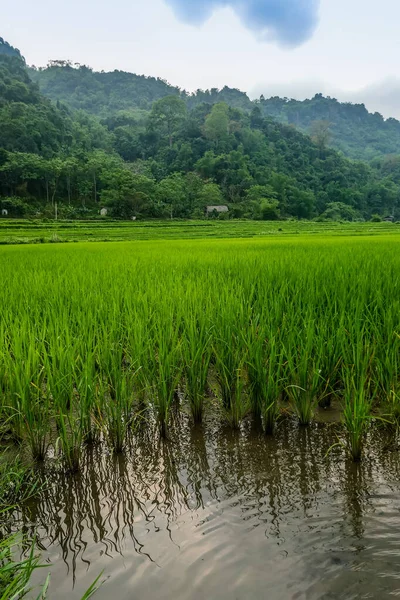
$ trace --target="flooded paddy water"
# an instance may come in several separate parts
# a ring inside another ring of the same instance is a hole
[[[301,427],[292,419],[281,420],[274,437],[267,437],[247,420],[238,433],[213,420],[195,428],[184,415],[176,415],[169,440],[164,441],[149,430],[138,436],[124,454],[105,453],[103,446],[95,446],[84,455],[82,471],[74,477],[56,469],[38,500],[23,509],[18,515],[18,526],[27,533],[37,530],[43,560],[50,563],[51,580],[50,597],[55,600],[79,598],[101,571],[103,584],[95,596],[98,600],[147,598],[154,599],[282,599],[391,598],[400,595],[400,456],[395,437],[380,427],[371,428],[364,459],[359,465],[348,459],[341,446],[333,446],[341,437],[340,425],[327,422]],[[45,576],[36,573],[37,583]]]

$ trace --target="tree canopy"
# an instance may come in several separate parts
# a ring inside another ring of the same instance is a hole
[[[228,204],[230,217],[261,219],[291,218],[356,219],[370,218],[374,214],[400,216],[400,158],[376,153],[372,162],[355,162],[328,146],[335,137],[335,129],[323,111],[310,111],[309,136],[294,127],[291,119],[284,123],[280,113],[291,101],[274,101],[275,118],[268,115],[269,101],[252,102],[241,92],[227,88],[189,95],[161,80],[117,72],[105,74],[93,72],[87,67],[56,61],[42,71],[27,69],[21,56],[2,53],[0,57],[0,205],[7,205],[10,214],[51,214],[53,204],[58,203],[59,213],[70,217],[99,213],[102,206],[107,206],[115,217],[186,218],[203,216],[207,205]]]
[[[321,131],[322,122],[326,127],[326,145],[341,151],[350,158],[370,161],[379,155],[400,154],[400,122],[394,118],[385,119],[378,113],[371,114],[363,104],[342,103],[335,99],[317,93],[313,98],[302,101],[286,98],[272,97],[268,99],[261,96],[259,100],[251,101],[245,92],[225,86],[221,89],[200,90],[190,94],[160,78],[141,76],[121,71],[115,71],[107,73],[94,71],[85,65],[73,64],[67,61],[51,61],[46,69],[30,69],[30,75],[34,81],[38,83],[43,94],[54,101],[61,101],[73,109],[81,109],[103,118],[120,111],[132,111],[136,109],[150,110],[153,103],[165,97],[174,95],[181,98],[190,110],[205,104],[214,105],[220,102],[249,113],[257,106],[262,116],[270,116],[282,123],[294,126],[304,133],[315,136],[317,128]]]

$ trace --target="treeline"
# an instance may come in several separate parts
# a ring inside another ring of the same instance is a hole
[[[229,218],[277,219],[286,217],[352,219],[369,218],[373,215],[400,214],[400,167],[396,158],[380,159],[371,165],[349,161],[329,147],[323,134],[314,141],[291,126],[282,124],[263,114],[261,104],[251,104],[251,110],[240,110],[220,101],[226,91],[204,93],[192,101],[179,91],[154,100],[149,92],[149,105],[129,110],[120,110],[100,118],[81,110],[72,110],[60,101],[54,104],[44,97],[29,76],[22,59],[0,53],[0,205],[11,215],[53,215],[56,203],[60,215],[75,217],[97,213],[105,205],[115,217],[190,218],[203,216],[206,205],[229,205]],[[240,92],[236,92],[237,105],[246,100]],[[57,67],[55,72],[63,72],[74,67]],[[158,87],[168,85],[160,80],[153,80]]]

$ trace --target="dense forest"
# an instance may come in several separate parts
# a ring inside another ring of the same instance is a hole
[[[339,103],[335,98],[327,98],[318,93],[313,99],[301,101],[284,98],[275,97],[268,99],[261,97],[260,104],[263,114],[271,116],[283,123],[291,124],[312,136],[317,136],[319,132],[325,131],[327,144],[341,151],[347,156],[355,159],[370,160],[377,156],[400,153],[400,122],[394,118],[384,119],[380,113],[370,114],[364,104]]]
[[[178,95],[184,100],[189,111],[204,102],[211,104],[225,102],[231,107],[250,112],[257,104],[261,109],[263,116],[270,116],[282,123],[294,126],[304,133],[316,137],[324,130],[327,145],[341,151],[347,156],[354,159],[369,160],[381,155],[400,153],[400,122],[393,118],[385,120],[379,113],[371,114],[363,104],[340,103],[336,99],[323,97],[320,93],[310,100],[301,101],[276,97],[265,99],[262,95],[259,100],[252,102],[246,94],[238,90],[226,87],[222,89],[200,90],[190,94],[170,85],[163,80],[140,76],[120,71],[96,73],[86,66],[72,64],[66,61],[52,61],[45,69],[30,69],[31,78],[38,83],[43,94],[54,101],[60,100],[73,109],[81,109],[101,117],[123,110],[131,110],[136,108],[149,110],[153,102],[168,95]]]
[[[229,211],[218,218],[276,219],[280,218],[363,219],[393,214],[400,219],[400,158],[379,156],[370,164],[352,161],[329,147],[329,128],[322,119],[316,119],[311,138],[291,125],[283,123],[267,114],[264,100],[253,104],[243,92],[226,88],[189,95],[161,80],[119,72],[94,74],[88,67],[56,63],[41,71],[28,69],[18,51],[8,52],[10,46],[3,42],[0,48],[0,207],[10,215],[52,217],[57,206],[59,216],[72,218],[97,215],[102,207],[107,207],[113,216],[121,218],[201,218],[207,205],[228,205]]]

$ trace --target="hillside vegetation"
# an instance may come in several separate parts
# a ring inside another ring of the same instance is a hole
[[[198,90],[191,94],[170,85],[162,79],[141,76],[121,71],[107,73],[94,71],[83,65],[73,65],[65,61],[52,61],[46,69],[30,69],[31,78],[38,83],[43,94],[55,101],[59,100],[65,103],[71,108],[84,110],[101,117],[123,110],[150,109],[153,102],[168,95],[178,95],[185,101],[189,110],[204,102],[211,104],[226,102],[229,106],[250,112],[257,104],[261,109],[263,116],[271,116],[282,123],[294,126],[304,133],[317,138],[325,128],[327,145],[339,150],[352,159],[371,160],[377,156],[400,153],[400,122],[392,118],[385,120],[379,113],[371,114],[363,104],[342,103],[333,98],[325,97],[320,94],[304,101],[275,97],[267,99],[263,97],[253,102],[244,92],[226,87],[222,89]]]
[[[325,135],[327,143],[352,158],[370,160],[380,155],[395,154],[400,153],[400,122],[394,118],[384,119],[380,113],[370,114],[364,104],[341,103],[334,99],[317,94],[314,98],[302,101],[276,97],[268,99],[260,98],[260,105],[263,114],[273,117],[283,123],[291,124],[314,137]]]
[[[317,131],[313,140],[293,127],[265,116],[263,103],[253,104],[239,91],[226,88],[189,96],[159,79],[132,76],[123,73],[95,74],[85,67],[58,64],[40,73],[59,82],[59,91],[69,82],[75,105],[64,98],[51,102],[31,78],[21,57],[2,53],[0,59],[0,206],[14,216],[54,216],[56,203],[59,216],[74,218],[97,214],[102,206],[108,206],[111,215],[122,218],[138,217],[155,218],[200,218],[207,205],[229,205],[229,213],[223,217],[259,219],[300,218],[346,219],[351,220],[389,214],[400,217],[400,166],[397,158],[375,160],[373,165],[350,161],[329,147],[325,129]],[[131,107],[126,104],[125,81],[130,83]],[[105,97],[113,110],[96,111]],[[97,80],[105,84],[95,93],[92,87]],[[92,106],[90,113],[81,107],[88,103]]]

